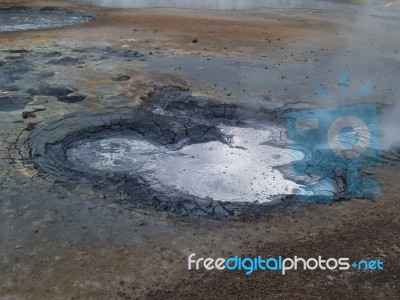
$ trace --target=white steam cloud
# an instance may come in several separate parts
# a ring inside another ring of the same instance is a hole
[[[113,7],[128,8],[181,8],[204,9],[227,10],[243,9],[262,8],[328,8],[339,3],[361,4],[379,6],[392,7],[399,4],[400,1],[380,0],[300,0],[83,0],[82,2],[103,6]]]

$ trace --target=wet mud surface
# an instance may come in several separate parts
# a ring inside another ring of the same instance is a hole
[[[64,9],[59,9],[55,7],[46,7],[38,9],[26,7],[18,7],[12,8],[0,8],[0,32],[8,32],[26,30],[30,30],[52,28],[62,27],[87,22],[93,19],[93,17],[89,15]]]
[[[350,72],[349,94],[355,94],[367,81],[375,82],[373,93],[362,99],[376,104],[381,121],[397,101],[399,62],[397,20],[367,16],[378,27],[366,29],[354,20],[359,15],[329,11],[255,12],[211,13],[206,19],[191,11],[185,13],[120,11],[69,4],[67,9],[97,16],[93,22],[61,29],[21,32],[22,41],[5,32],[0,34],[0,113],[1,123],[0,160],[1,254],[0,296],[22,299],[129,299],[188,298],[192,297],[221,299],[230,290],[233,296],[263,298],[266,284],[277,287],[274,296],[284,299],[290,294],[312,298],[353,295],[377,298],[396,296],[398,277],[398,177],[399,147],[395,144],[383,151],[381,164],[371,161],[360,169],[360,177],[377,181],[383,187],[380,200],[343,198],[346,187],[344,174],[336,174],[338,191],[334,201],[324,204],[301,202],[297,197],[304,185],[321,178],[295,175],[290,162],[297,161],[318,165],[309,149],[288,143],[286,124],[288,114],[305,109],[323,108],[325,104],[314,90],[322,82],[335,96],[341,92],[335,75],[342,71]],[[384,273],[298,273],[283,278],[259,273],[248,279],[244,274],[191,272],[187,271],[187,256],[194,252],[202,256],[258,255],[263,254],[316,256],[320,255],[384,258],[388,268]],[[238,35],[237,13],[243,17],[239,40],[231,39],[231,31]],[[274,26],[287,29],[281,34]],[[265,21],[270,22],[266,33]]]
[[[172,89],[155,93],[142,105],[137,109],[108,110],[94,114],[73,114],[23,134],[15,146],[23,161],[39,172],[38,176],[50,181],[62,183],[69,185],[78,183],[82,180],[88,181],[98,189],[125,196],[128,206],[154,209],[182,216],[189,216],[219,218],[252,214],[257,215],[298,207],[292,196],[301,186],[284,178],[277,168],[281,165],[288,169],[292,158],[290,149],[286,149],[286,159],[284,155],[285,149],[268,146],[267,144],[285,145],[278,129],[273,130],[276,118],[283,118],[284,111],[269,110],[257,114],[266,122],[270,117],[269,126],[273,131],[255,130],[239,120],[244,111],[251,113],[243,108],[218,104],[214,101],[192,96],[187,92]],[[231,167],[241,159],[245,162],[237,169]],[[233,132],[245,130],[245,135],[230,134]],[[154,110],[161,102],[163,106],[162,114],[158,109]],[[248,192],[244,192],[244,187],[251,187]],[[305,156],[299,151],[299,160]],[[236,123],[242,123],[242,127],[237,127]],[[234,142],[239,138],[247,140]],[[178,173],[182,175],[174,180]],[[268,205],[260,206],[265,201]],[[274,191],[275,186],[281,186]],[[264,180],[268,184],[261,184]],[[168,101],[168,97],[174,100]],[[263,132],[265,136],[259,136]]]

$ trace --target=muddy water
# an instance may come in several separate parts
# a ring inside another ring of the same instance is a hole
[[[78,13],[74,13],[62,10],[53,10],[49,11],[29,9],[6,9],[4,10],[0,10],[0,32],[5,32],[27,30],[51,28],[63,27],[66,26],[89,21],[92,17]]]
[[[290,150],[261,144],[270,138],[271,132],[266,130],[248,129],[241,129],[228,127],[224,130],[229,134],[233,134],[233,141],[230,146],[219,142],[213,142],[197,145],[191,145],[182,149],[179,157],[169,157],[160,165],[156,175],[157,179],[173,188],[176,188],[190,194],[204,198],[209,197],[221,201],[232,201],[267,202],[271,200],[271,196],[278,195],[294,194],[299,191],[300,186],[290,180],[286,180],[276,167],[290,164],[293,158]],[[305,156],[298,151],[294,151],[294,159],[301,159]]]
[[[166,153],[166,149],[156,146],[142,138],[131,136],[129,137],[120,136],[116,137],[111,137],[82,143],[79,142],[66,151],[68,160],[73,161],[79,164],[84,168],[95,170],[106,171],[131,172],[135,172],[143,170],[150,170],[153,166],[153,162],[157,162],[158,152],[162,153]]]
[[[169,151],[164,147],[155,145],[137,136],[130,136],[106,137],[96,140],[80,141],[72,145],[67,151],[67,159],[78,166],[93,170],[108,172],[116,172],[139,173],[154,187],[161,186],[180,191],[186,194],[222,201],[269,202],[273,196],[299,193],[302,187],[292,181],[285,179],[283,175],[277,168],[289,164],[293,160],[300,160],[304,158],[304,154],[299,151],[292,151],[263,144],[276,134],[276,130],[266,129],[241,128],[221,126],[226,135],[231,137],[230,145],[215,141],[199,144],[188,145],[177,151]]]

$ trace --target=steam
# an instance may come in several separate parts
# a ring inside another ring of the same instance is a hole
[[[337,58],[337,63],[347,64],[349,75],[352,79],[349,85],[355,89],[349,91],[349,96],[355,95],[360,88],[369,82],[375,87],[369,94],[362,98],[362,102],[377,103],[378,110],[379,126],[382,151],[388,151],[394,148],[400,148],[400,100],[398,97],[400,90],[398,86],[400,75],[397,68],[391,66],[396,65],[400,62],[399,48],[392,41],[393,37],[385,34],[393,30],[398,30],[397,27],[390,28],[390,19],[397,15],[395,14],[390,16],[383,12],[376,11],[371,12],[384,18],[389,22],[375,22],[374,18],[370,15],[371,11],[369,10],[362,13],[358,13],[353,21],[353,26],[357,28],[371,28],[371,34],[357,40],[357,29],[355,32],[349,31],[340,33],[345,37],[346,42],[344,50],[353,49],[357,49],[356,54],[351,54],[346,60],[339,56]],[[360,44],[370,45],[370,47],[360,47]]]
[[[248,9],[261,8],[329,8],[334,5],[337,7],[338,2],[353,2],[351,1],[317,0],[199,0],[130,0],[84,0],[83,2],[89,3],[101,6],[117,7],[124,8],[180,8],[203,9],[226,10]],[[356,3],[360,3],[360,1],[352,1]],[[372,2],[367,0],[362,2]]]
[[[196,0],[115,0],[82,0],[82,2],[88,3],[100,6],[127,8],[180,8],[203,9],[226,10],[248,9],[263,8],[331,8],[336,7],[337,9],[339,3],[354,4],[358,4],[383,8],[392,9],[400,6],[400,1],[386,0]]]
[[[392,148],[396,148],[396,150],[400,149],[400,102],[399,102],[394,106],[385,110],[382,115],[380,124],[381,138],[382,148],[384,151]]]
[[[324,42],[312,45],[316,50],[332,46],[335,52],[319,62],[315,62],[307,75],[314,80],[308,82],[310,90],[318,84],[323,84],[336,98],[340,98],[340,92],[335,74],[342,72],[348,73],[350,79],[346,99],[350,99],[360,91],[364,85],[371,83],[374,87],[371,93],[362,97],[361,102],[370,103],[391,103],[391,107],[383,111],[380,116],[380,127],[382,134],[382,146],[384,150],[400,143],[400,134],[398,134],[400,126],[400,99],[397,98],[400,93],[400,85],[398,84],[400,77],[398,66],[400,62],[400,47],[398,41],[398,35],[393,34],[400,31],[400,24],[392,22],[400,19],[400,14],[392,9],[400,7],[400,1],[386,0],[250,0],[82,0],[83,2],[101,6],[106,6],[126,8],[147,8],[158,7],[226,10],[265,8],[309,8],[314,9],[323,8],[342,9],[351,8],[354,14],[349,15],[339,12],[329,15],[334,17],[334,23],[339,25],[335,30],[338,38],[334,40]],[[389,8],[393,11],[379,11],[374,8]],[[347,4],[359,4],[362,6],[351,6]],[[257,79],[249,76],[249,80]],[[325,104],[321,102],[321,108]],[[346,104],[352,105],[352,101]]]

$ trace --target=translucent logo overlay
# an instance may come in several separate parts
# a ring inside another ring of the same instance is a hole
[[[381,162],[381,147],[380,143],[377,113],[375,103],[351,104],[372,91],[372,85],[367,83],[349,102],[346,97],[348,76],[344,73],[339,75],[339,84],[342,98],[338,101],[330,95],[323,86],[318,86],[315,92],[329,102],[327,108],[298,111],[287,113],[287,127],[290,144],[293,150],[303,150],[306,154],[305,158],[300,161],[293,160],[292,164],[296,175],[302,180],[305,186],[299,197],[300,201],[317,202],[326,202],[342,198],[379,198],[381,193],[380,185],[374,180],[362,178],[361,172],[362,168],[378,166]]]

